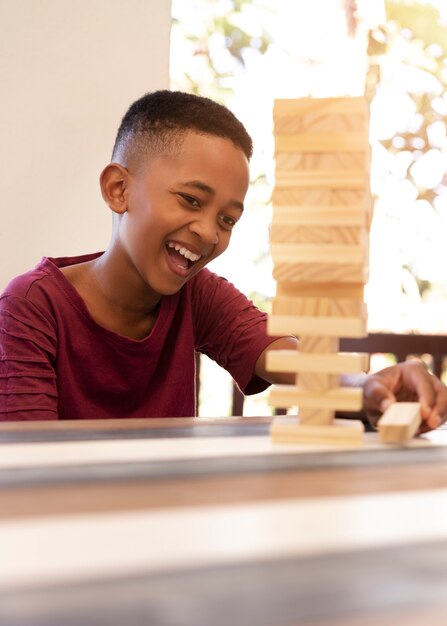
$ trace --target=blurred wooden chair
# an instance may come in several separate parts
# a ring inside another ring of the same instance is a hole
[[[421,358],[426,362],[433,373],[440,378],[444,372],[447,353],[447,335],[407,334],[383,333],[370,333],[367,337],[356,339],[340,339],[340,350],[348,352],[366,352],[370,354],[389,354],[394,355],[396,362],[402,362],[412,357]]]

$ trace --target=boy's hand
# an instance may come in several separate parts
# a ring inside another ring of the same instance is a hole
[[[426,432],[437,427],[447,419],[447,387],[436,377],[430,374],[422,362],[415,360],[410,360],[384,369],[367,377],[363,386],[364,396],[364,407],[371,422],[375,425],[381,415],[391,403],[398,401],[417,401],[421,403],[421,410],[422,422],[419,433]]]

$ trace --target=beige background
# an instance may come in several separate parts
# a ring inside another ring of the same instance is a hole
[[[0,291],[10,278],[31,268],[44,256],[76,255],[103,249],[110,238],[111,218],[99,192],[98,177],[103,166],[108,162],[119,122],[131,102],[149,90],[169,87],[170,0],[17,0],[0,0],[0,164],[1,170]]]

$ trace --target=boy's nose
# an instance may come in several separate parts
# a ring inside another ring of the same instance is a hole
[[[197,235],[202,241],[208,244],[216,245],[218,242],[218,235],[217,226],[214,218],[207,218],[203,217],[192,222],[191,227],[191,231]]]

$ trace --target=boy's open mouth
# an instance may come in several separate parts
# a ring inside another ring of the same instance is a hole
[[[177,266],[186,270],[192,267],[201,257],[201,256],[176,243],[172,242],[168,242],[167,247],[168,253],[174,261]]]

